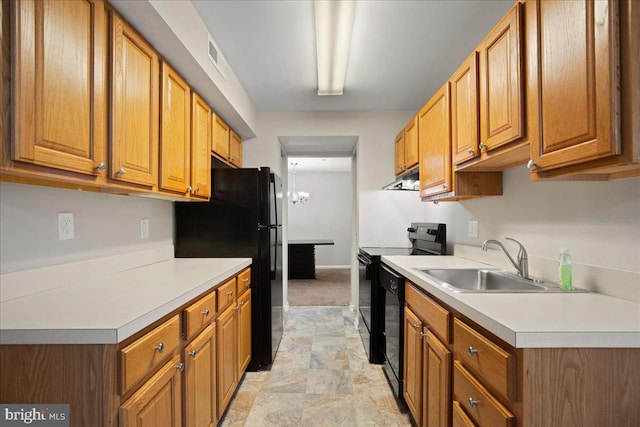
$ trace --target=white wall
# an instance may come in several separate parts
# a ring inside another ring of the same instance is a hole
[[[0,182],[0,273],[6,273],[28,269],[164,246],[173,244],[173,209],[172,202],[131,197]],[[75,225],[75,239],[59,241],[57,212],[73,212]],[[140,236],[140,218],[149,218],[150,239],[142,240]]]
[[[359,246],[410,246],[406,236],[406,228],[410,222],[423,220],[425,215],[425,204],[420,202],[416,192],[383,191],[380,189],[394,179],[394,149],[393,142],[398,131],[405,125],[415,112],[401,111],[341,112],[269,112],[259,111],[257,115],[257,138],[243,142],[243,165],[248,167],[271,166],[279,175],[282,167],[280,143],[277,136],[358,136],[357,157],[357,173],[359,204],[359,233],[358,242]]]
[[[333,239],[335,244],[331,246],[316,246],[316,266],[350,266],[351,258],[352,196],[353,198],[351,172],[306,172],[296,171],[296,190],[310,193],[310,200],[303,204],[298,204],[287,203],[288,209],[288,238],[293,240],[298,239]],[[289,174],[289,188],[292,188],[292,174]]]

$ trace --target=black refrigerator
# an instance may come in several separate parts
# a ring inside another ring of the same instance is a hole
[[[272,364],[283,333],[282,232],[282,184],[280,178],[266,167],[256,169],[212,169],[211,197],[209,202],[174,202],[175,216],[175,257],[243,257],[252,258],[251,275],[252,301],[252,359],[247,369],[254,371]]]

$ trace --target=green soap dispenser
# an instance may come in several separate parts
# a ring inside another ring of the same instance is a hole
[[[572,271],[571,256],[568,248],[564,247],[560,249],[559,262],[559,270],[560,288],[565,291],[572,291]]]

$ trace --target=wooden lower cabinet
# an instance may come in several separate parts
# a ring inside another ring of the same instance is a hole
[[[120,406],[119,417],[121,427],[142,427],[151,426],[164,427],[178,427],[182,425],[181,398],[181,372],[183,368],[179,355],[176,355],[168,362],[125,402]]]
[[[238,381],[237,330],[237,315],[236,304],[232,304],[218,317],[217,322],[218,327],[217,334],[217,374],[218,378],[217,387],[217,417],[221,418],[234,393]]]
[[[238,349],[238,378],[240,378],[246,369],[251,360],[252,353],[251,348],[252,343],[251,338],[252,331],[251,330],[251,296],[252,294],[250,288],[238,298]]]
[[[422,321],[407,307],[405,307],[404,332],[404,389],[403,393],[404,399],[414,418],[418,425],[422,425],[422,385],[422,340],[421,336],[422,330]]]
[[[210,427],[216,425],[218,419],[216,407],[217,380],[216,329],[216,323],[210,325],[188,345],[184,349],[183,353],[184,365],[184,421],[185,427]]]
[[[423,421],[422,425],[430,427],[450,426],[450,409],[451,403],[450,392],[450,386],[452,355],[448,348],[431,332],[424,328],[423,351],[423,388],[425,395],[422,400],[423,408],[422,413]]]

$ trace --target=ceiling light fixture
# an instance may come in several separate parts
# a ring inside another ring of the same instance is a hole
[[[352,30],[355,5],[355,0],[315,0],[315,13],[316,35],[318,79],[318,95],[342,95],[343,91]]]

